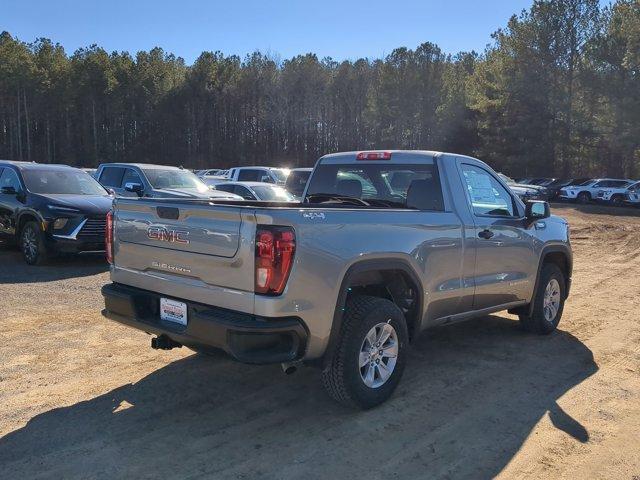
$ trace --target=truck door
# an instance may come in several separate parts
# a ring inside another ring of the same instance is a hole
[[[527,300],[533,287],[537,271],[537,261],[533,248],[533,238],[526,226],[526,222],[515,201],[512,193],[488,170],[476,165],[461,163],[462,184],[466,188],[475,226],[475,240],[476,248],[474,310],[478,310]]]

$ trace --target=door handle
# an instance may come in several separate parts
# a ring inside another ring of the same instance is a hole
[[[479,237],[485,239],[489,239],[493,237],[494,235],[494,234],[491,230],[487,229],[481,230],[478,234]]]

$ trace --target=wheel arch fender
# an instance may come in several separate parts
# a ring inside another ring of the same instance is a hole
[[[41,214],[37,211],[30,208],[26,208],[19,212],[16,218],[16,236],[19,236],[22,229],[25,223],[31,220],[35,221],[41,224],[45,221]]]
[[[541,251],[538,264],[536,278],[531,302],[528,307],[528,312],[531,316],[534,306],[533,298],[534,300],[540,286],[540,279],[542,268],[545,263],[555,263],[562,270],[565,277],[565,290],[564,288],[565,299],[568,297],[571,284],[571,277],[573,265],[573,259],[571,250],[569,246],[564,244],[554,244],[545,246]]]
[[[406,276],[416,293],[416,318],[412,320],[420,323],[424,305],[424,289],[417,271],[410,261],[401,257],[396,258],[374,259],[366,259],[358,261],[349,266],[342,278],[333,316],[329,340],[321,361],[323,368],[332,357],[337,345],[342,327],[343,317],[351,287],[368,281],[375,282],[377,278],[382,278],[385,273],[400,272]],[[421,329],[418,323],[414,326],[416,333]]]

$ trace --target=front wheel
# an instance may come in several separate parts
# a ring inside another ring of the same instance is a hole
[[[548,334],[554,331],[557,327],[562,315],[564,306],[566,285],[564,275],[559,267],[551,263],[543,265],[540,277],[540,282],[537,291],[533,300],[533,308],[530,314],[520,314],[519,317],[521,323],[526,330],[540,334]]]
[[[30,265],[40,265],[47,261],[47,251],[44,239],[44,235],[37,222],[31,221],[26,223],[22,229],[20,237],[20,246],[25,262]]]
[[[322,372],[323,386],[334,399],[346,405],[362,409],[371,408],[382,403],[390,397],[399,383],[405,366],[408,337],[407,325],[402,311],[391,301],[381,298],[366,296],[358,296],[349,300],[345,312],[338,345],[329,363]]]
[[[580,192],[577,197],[577,199],[578,203],[582,204],[586,204],[590,202],[591,198],[589,193],[587,192]]]

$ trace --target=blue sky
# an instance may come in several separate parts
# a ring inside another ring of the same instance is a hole
[[[309,52],[339,60],[363,57],[376,58],[384,56],[400,45],[413,48],[426,41],[436,43],[447,53],[472,50],[481,51],[490,40],[490,33],[505,25],[510,16],[531,5],[531,0],[392,0],[382,1],[312,0],[182,1],[148,0],[75,1],[65,0],[0,0],[0,28],[25,41],[31,41],[38,37],[47,37],[63,45],[69,54],[80,47],[96,43],[108,51],[125,50],[133,53],[157,46],[184,58],[190,64],[202,50],[219,50],[227,54],[244,55],[255,50],[277,54],[282,58]]]

